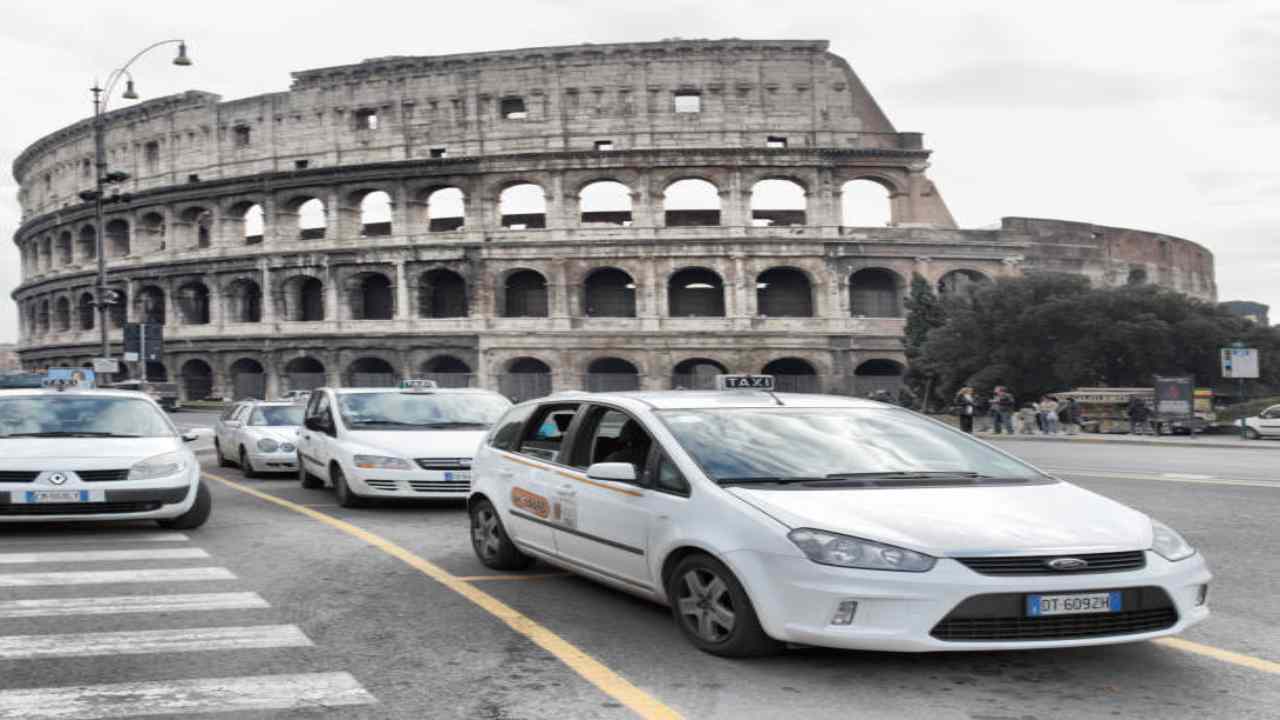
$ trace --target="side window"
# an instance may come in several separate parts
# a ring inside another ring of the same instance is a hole
[[[532,405],[521,407],[515,407],[509,410],[495,425],[489,443],[495,448],[512,451],[516,450],[523,426],[537,406]]]
[[[643,477],[652,444],[650,436],[637,421],[625,413],[611,408],[595,407],[585,421],[574,445],[572,465],[582,469],[599,462],[625,462],[635,466],[637,479]]]
[[[243,424],[247,423],[253,407],[253,404],[246,403],[241,405],[235,418]]]
[[[238,403],[232,405],[221,414],[220,419],[225,422],[231,420],[234,415],[238,412],[240,406]]]
[[[525,427],[516,452],[542,460],[552,462],[561,462],[560,455],[566,436],[581,405],[574,404],[549,404],[538,407]]]
[[[305,416],[308,420],[314,418],[332,425],[332,421],[330,417],[328,396],[327,393],[318,393],[313,395],[309,403]]]
[[[657,451],[652,477],[652,487],[657,490],[674,494],[686,496],[690,495],[690,485],[679,469],[663,452]]]

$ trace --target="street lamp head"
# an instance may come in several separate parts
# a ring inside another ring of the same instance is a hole
[[[187,48],[184,42],[180,42],[178,54],[173,60],[173,64],[180,66],[189,66],[193,64],[187,54]]]
[[[126,81],[126,87],[122,95],[123,99],[131,100],[140,98],[135,89],[134,82],[131,78]]]

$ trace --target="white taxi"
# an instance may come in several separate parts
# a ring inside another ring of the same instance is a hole
[[[318,388],[311,393],[298,437],[299,478],[304,488],[332,486],[340,506],[355,507],[369,499],[466,497],[470,489],[471,465],[476,449],[494,421],[510,407],[510,401],[498,393],[476,389],[443,389],[428,381],[418,381],[399,388]]]
[[[298,468],[296,450],[297,435],[302,423],[303,406],[290,402],[249,400],[235,403],[220,416],[214,427],[215,453],[222,468],[237,464],[245,476],[252,478],[267,472],[296,473]]]
[[[890,651],[993,650],[1077,646],[1142,640],[1181,632],[1208,617],[1206,598],[1211,576],[1204,560],[1177,532],[1131,508],[1052,477],[965,433],[915,413],[878,402],[843,397],[738,390],[568,394],[517,405],[497,423],[476,456],[469,507],[473,548],[485,566],[505,570],[524,569],[536,558],[670,606],[683,635],[702,650],[728,656],[766,655],[786,643]],[[752,377],[741,384],[768,384]]]
[[[154,520],[166,528],[193,529],[205,523],[211,511],[211,497],[200,480],[199,462],[186,444],[196,439],[194,435],[181,435],[159,405],[145,394],[129,391],[82,389],[0,390],[0,457],[5,458],[0,474],[0,522]]]

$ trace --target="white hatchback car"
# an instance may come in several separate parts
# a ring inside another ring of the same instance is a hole
[[[320,388],[314,391],[306,408],[298,441],[299,477],[303,487],[315,488],[332,485],[340,505],[352,508],[371,498],[465,498],[470,490],[471,464],[476,450],[493,422],[512,405],[500,394],[480,389],[450,389],[419,386],[399,388]]]
[[[497,423],[476,456],[470,508],[473,547],[483,564],[501,570],[525,569],[534,557],[671,607],[677,624],[693,645],[718,655],[747,656],[772,652],[785,643],[891,651],[988,650],[1076,646],[1142,640],[1180,632],[1208,617],[1206,601],[1210,573],[1203,559],[1176,532],[1136,510],[1052,477],[969,435],[909,411],[882,403],[841,397],[736,390],[578,394],[554,396],[516,406]]]
[[[88,520],[154,520],[166,528],[190,529],[202,526],[211,512],[211,497],[200,480],[199,462],[185,443],[195,440],[195,435],[181,435],[159,405],[143,393],[112,390],[0,390],[0,457],[5,458],[0,475],[0,522],[30,522]]]
[[[295,473],[298,467],[296,449],[297,436],[302,422],[303,406],[292,402],[270,402],[251,400],[235,403],[220,416],[214,427],[216,453],[221,467],[237,464],[246,477],[256,477],[267,472]]]
[[[1265,409],[1257,415],[1236,420],[1234,425],[1238,428],[1243,426],[1245,436],[1249,439],[1261,439],[1265,437],[1271,437],[1280,436],[1280,405],[1273,405]]]

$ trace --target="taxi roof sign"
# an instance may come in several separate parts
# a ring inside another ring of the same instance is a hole
[[[753,390],[772,391],[775,387],[775,379],[773,375],[748,375],[722,374],[716,376],[716,389],[721,390]]]
[[[438,385],[435,381],[427,379],[408,378],[403,380],[400,385],[401,389],[408,392],[422,392],[438,388]]]
[[[96,376],[94,370],[86,368],[53,367],[48,369],[42,383],[44,387],[62,390],[70,388],[79,389],[93,389],[96,385]]]

